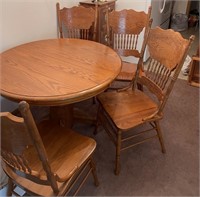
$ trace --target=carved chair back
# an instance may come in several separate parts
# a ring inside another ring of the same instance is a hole
[[[150,28],[152,21],[150,18],[151,12],[151,7],[149,7],[148,12],[149,13],[142,12],[144,11],[139,12],[134,10],[126,10],[107,12],[107,27],[108,45],[114,49],[119,55],[127,57],[128,56],[133,56],[137,58],[138,58],[142,57],[145,49],[145,42],[143,42]],[[144,45],[140,46],[138,43],[142,41]]]
[[[97,18],[97,6],[99,5],[95,4],[95,9],[91,8],[86,8],[82,6],[75,6],[71,8],[67,8],[65,7],[61,9],[59,3],[56,4],[57,12],[58,27],[59,33],[59,37],[62,38],[76,38],[96,41]]]
[[[147,87],[150,92],[154,94],[157,98],[159,102],[160,106],[158,113],[161,113],[163,109],[176,80],[177,80],[179,74],[187,54],[188,49],[190,45],[194,39],[194,36],[191,36],[189,40],[183,38],[180,33],[174,31],[170,29],[166,30],[156,27],[155,29],[151,29],[148,37],[147,46],[149,51],[150,57],[144,71],[144,75],[139,76],[139,72],[141,64],[139,64],[134,82],[134,87],[136,87],[136,84],[139,83],[142,85]],[[142,59],[139,60],[142,61]]]

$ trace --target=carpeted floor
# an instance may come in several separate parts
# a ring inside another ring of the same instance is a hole
[[[165,115],[161,123],[167,153],[165,154],[161,153],[160,145],[157,139],[153,140],[141,145],[135,147],[124,152],[121,157],[121,172],[119,176],[114,176],[114,159],[115,151],[114,146],[103,129],[99,128],[99,132],[95,137],[92,133],[94,127],[88,124],[76,123],[74,129],[92,137],[94,137],[97,142],[97,148],[94,156],[96,161],[98,177],[100,182],[100,186],[96,188],[93,184],[92,175],[78,194],[82,196],[199,196],[199,89],[188,85],[186,80],[178,79],[164,111]],[[84,103],[89,112],[94,106],[91,101]]]

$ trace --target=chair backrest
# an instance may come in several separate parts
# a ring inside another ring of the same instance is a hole
[[[21,101],[19,105],[19,109],[23,118],[15,116],[8,112],[0,112],[1,130],[1,159],[7,170],[6,171],[7,175],[15,173],[19,176],[23,177],[32,181],[39,184],[51,186],[54,192],[58,192],[58,188],[55,176],[51,170],[51,168],[48,162],[47,155],[44,146],[37,128],[29,108],[29,105],[25,101]],[[34,158],[34,162],[37,162],[41,164],[41,171],[38,171],[32,167]]]
[[[147,35],[152,23],[152,19],[150,19],[151,13],[151,7],[149,7],[148,12],[148,13],[142,12],[144,11],[139,12],[131,9],[129,10],[113,11],[111,12],[107,11],[107,27],[108,45],[114,49],[118,54],[125,57],[129,56],[133,56],[137,58],[142,57],[144,53],[145,49],[146,41],[146,33]],[[142,46],[138,42],[143,43]]]
[[[176,32],[171,29],[165,30],[158,27],[155,28],[150,30],[148,37],[147,45],[150,55],[150,57],[144,71],[144,75],[139,77],[140,63],[138,66],[134,83],[134,87],[136,87],[136,84],[139,83],[145,86],[157,97],[160,104],[159,113],[161,113],[169,95],[179,74],[183,64],[189,48],[191,44],[194,39],[194,36],[191,36],[189,40],[183,38],[180,33]]]
[[[62,38],[76,38],[96,41],[97,18],[97,6],[99,5],[95,4],[95,9],[91,8],[92,7],[88,8],[81,6],[76,6],[69,8],[63,7],[65,8],[60,9],[60,7],[59,3],[56,4],[57,12],[57,19],[58,23],[59,37]]]

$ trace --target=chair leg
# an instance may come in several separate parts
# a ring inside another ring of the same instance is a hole
[[[94,162],[92,157],[90,160],[90,167],[91,167],[94,180],[95,185],[98,186],[99,186],[99,183],[96,171],[96,167]]]
[[[165,147],[164,142],[161,131],[159,121],[155,121],[156,129],[159,140],[161,147],[163,153],[166,153],[166,151]]]
[[[116,154],[115,169],[115,174],[118,175],[119,175],[120,171],[120,158],[121,144],[121,132],[119,129],[117,133],[117,139],[116,150]]]
[[[96,120],[95,129],[93,133],[95,136],[97,133],[97,131],[100,124],[100,119],[99,121],[100,116],[99,118],[100,110],[101,106],[98,106],[98,108]]]
[[[6,192],[7,196],[12,196],[12,193],[14,185],[11,179],[9,177],[8,182],[8,187]]]

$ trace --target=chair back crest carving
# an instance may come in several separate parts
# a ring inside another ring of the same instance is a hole
[[[148,31],[151,25],[150,15],[151,13],[151,6],[148,11],[148,13],[143,12],[138,12],[134,10],[129,10],[125,9],[120,11],[116,11],[108,12],[107,30],[108,40],[108,45],[112,47],[118,54],[126,57],[127,56],[134,56],[138,58],[142,56],[142,48],[143,47],[139,48],[138,44],[142,34],[142,32],[144,36]]]
[[[57,10],[57,15],[59,31],[59,37],[62,38],[77,38],[91,40],[96,40],[96,33],[97,9],[95,6],[95,9],[91,8],[86,8],[82,6],[75,6],[71,8],[67,8],[65,7],[61,9],[59,3],[56,4]]]
[[[92,8],[86,9],[86,8],[81,6],[77,6],[77,7],[68,8],[64,8],[61,10],[60,11],[61,18],[63,19],[63,25],[67,26],[68,28],[81,29],[89,29],[92,25],[94,21],[95,15],[95,13],[93,9]]]
[[[149,35],[148,43],[147,43],[151,58],[156,60],[158,61],[170,70],[173,70],[179,63],[180,65],[180,60],[182,59],[182,55],[184,52],[187,46],[188,42],[188,40],[182,38],[182,36],[177,32],[175,32],[171,29],[170,29],[166,31],[162,31],[162,29],[152,29],[150,34]],[[166,57],[166,53],[168,57],[167,59]]]
[[[114,11],[110,13],[109,14],[109,18],[108,18],[110,26],[111,28],[112,26],[112,30],[114,33],[125,34],[133,34],[137,35],[140,34],[143,29],[148,23],[148,17],[146,13],[142,11],[143,12],[138,12],[134,10],[123,10],[121,11]]]

